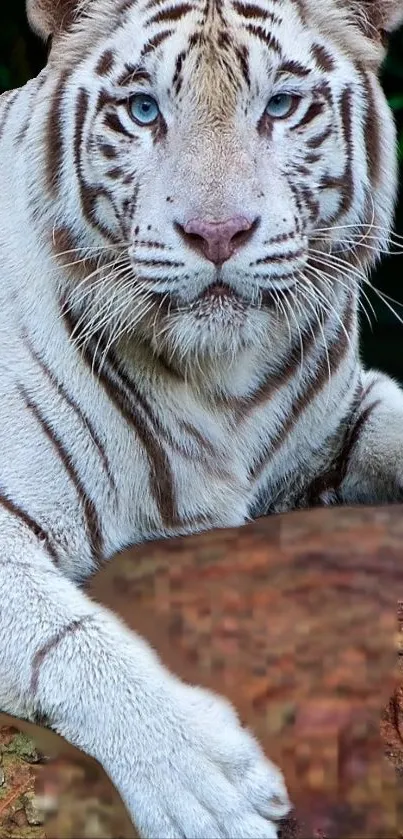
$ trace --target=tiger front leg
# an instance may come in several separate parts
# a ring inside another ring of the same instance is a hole
[[[346,504],[379,504],[403,501],[403,392],[394,381],[387,376],[375,371],[369,371],[362,374],[363,389],[360,404],[349,435],[348,450],[344,476],[340,486],[341,501]]]
[[[275,821],[290,809],[281,773],[267,760],[254,738],[242,727],[232,707],[225,700],[205,690],[185,684],[164,668],[148,644],[127,629],[114,615],[88,599],[72,582],[65,578],[46,553],[46,547],[28,538],[24,524],[0,510],[0,710],[34,721],[39,717],[67,740],[99,761],[118,789],[141,836],[169,839],[223,837],[267,839],[278,836]]]

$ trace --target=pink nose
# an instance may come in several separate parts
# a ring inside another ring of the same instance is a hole
[[[244,217],[237,216],[224,221],[214,222],[197,219],[191,220],[184,225],[177,224],[176,226],[186,243],[216,265],[220,265],[231,257],[234,251],[246,243],[251,237],[258,224],[258,218],[251,222]]]

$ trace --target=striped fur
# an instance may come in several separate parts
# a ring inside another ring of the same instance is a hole
[[[361,369],[358,351],[358,305],[370,269],[390,241],[397,178],[394,125],[377,78],[386,33],[403,18],[403,0],[118,0],[27,0],[32,24],[52,45],[47,68],[21,90],[5,94],[0,101],[0,336],[0,522],[1,528],[0,709],[29,719],[44,718],[59,732],[101,761],[120,791],[143,837],[274,837],[276,820],[289,807],[282,778],[222,699],[183,684],[165,670],[148,646],[82,593],[79,584],[124,545],[216,527],[237,526],[258,515],[318,504],[398,501],[403,497],[403,394],[388,377]],[[188,225],[199,219],[205,224],[241,219],[230,258],[211,260]],[[138,91],[154,97],[160,110],[147,128],[134,120],[129,105]],[[290,96],[288,113],[280,119],[269,113],[267,102],[284,93]]]

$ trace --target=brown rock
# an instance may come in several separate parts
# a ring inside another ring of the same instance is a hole
[[[136,630],[148,637],[167,664],[184,678],[224,693],[236,704],[242,718],[257,733],[269,756],[283,767],[296,812],[282,824],[282,839],[395,839],[403,834],[402,779],[395,767],[403,767],[402,717],[403,692],[396,675],[395,659],[399,637],[396,617],[399,595],[403,602],[403,510],[399,507],[377,509],[333,509],[304,512],[262,520],[244,528],[138,547],[115,559],[90,585],[91,594],[121,615]],[[103,837],[133,836],[123,817],[124,811],[103,774],[91,760],[81,770],[70,748],[68,757],[38,769],[45,797],[53,794],[61,803],[59,818],[52,820],[51,839],[80,839],[88,834],[88,824],[104,824]],[[53,737],[58,752],[67,754],[62,739]],[[81,813],[74,825],[73,812]]]
[[[190,682],[197,682],[225,694],[235,703],[243,720],[254,730],[269,754],[284,770],[295,809],[294,820],[283,827],[306,839],[317,837],[397,837],[402,829],[403,790],[391,765],[385,760],[380,735],[380,714],[395,689],[398,592],[403,592],[403,517],[401,507],[376,509],[325,509],[263,519],[238,530],[213,532],[190,538],[150,544],[123,554],[93,580],[90,587],[93,595],[119,613],[129,624],[152,642],[169,666]]]

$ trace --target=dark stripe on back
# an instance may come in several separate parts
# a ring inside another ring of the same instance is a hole
[[[190,458],[200,463],[205,467],[209,466],[206,461],[205,454],[216,455],[213,444],[194,426],[189,422],[176,417],[176,421],[183,432],[193,439],[200,451],[189,453],[188,448],[184,445],[164,426],[147,400],[140,392],[137,384],[121,366],[115,356],[112,349],[108,353],[104,341],[95,337],[89,353],[82,356],[91,370],[91,374],[96,373],[94,369],[94,357],[91,353],[91,349],[96,347],[101,358],[107,360],[114,375],[119,381],[119,386],[126,391],[126,398],[132,401],[131,410],[134,411],[139,405],[160,440],[164,439],[173,450],[185,458]],[[62,312],[67,331],[70,337],[74,334],[78,337],[78,331],[72,314],[63,307]],[[174,375],[170,367],[165,367],[166,371],[170,376]]]
[[[58,556],[48,534],[22,507],[18,505],[7,496],[4,491],[0,490],[0,506],[13,516],[20,520],[32,533],[55,563],[58,563]]]
[[[240,401],[239,418],[242,420],[250,415],[253,411],[269,401],[279,389],[288,383],[295,374],[302,362],[315,346],[323,323],[317,318],[307,326],[301,337],[297,337],[293,345],[290,349],[280,369],[271,374],[255,392],[252,396]]]
[[[81,349],[81,356],[89,368],[97,377],[110,401],[114,404],[121,415],[135,431],[142,445],[148,461],[150,472],[150,488],[159,511],[164,526],[169,527],[177,526],[181,523],[178,518],[174,480],[170,462],[166,452],[161,444],[160,437],[155,431],[161,429],[158,423],[153,429],[149,424],[158,422],[140,393],[131,386],[129,397],[124,388],[130,388],[130,383],[125,381],[125,374],[111,363],[110,357],[102,359],[102,366],[96,364],[96,352],[102,349],[101,345],[95,338]],[[75,328],[75,323],[70,313],[65,313],[64,317],[67,329],[72,334]],[[146,414],[146,420],[141,414]]]
[[[74,399],[70,396],[65,387],[58,379],[55,374],[47,365],[43,359],[33,346],[26,333],[23,338],[28,349],[33,358],[50,384],[65,401],[75,414],[90,436],[93,443],[99,454],[104,469],[112,489],[116,492],[116,486],[106,454],[105,449],[100,439],[94,426]]]
[[[32,414],[57,454],[74,487],[83,507],[89,541],[93,558],[99,560],[102,556],[102,535],[101,524],[93,501],[88,496],[78,471],[72,462],[70,455],[56,432],[51,426],[43,415],[39,407],[31,397],[24,387],[20,386],[19,391],[25,402],[27,408]]]
[[[174,527],[180,524],[177,512],[176,496],[173,473],[169,459],[154,429],[142,417],[140,412],[134,410],[131,401],[119,386],[118,382],[114,382],[113,377],[114,371],[120,376],[122,372],[117,370],[104,360],[101,370],[97,372],[98,378],[109,398],[115,405],[123,418],[134,428],[149,462],[151,491],[158,508],[161,519],[165,527]],[[137,392],[134,396],[140,408],[144,408],[144,403]],[[94,363],[90,353],[86,363]]]
[[[359,393],[355,399],[349,418],[340,424],[347,426],[344,434],[341,447],[336,458],[329,466],[326,471],[315,477],[305,490],[305,501],[308,506],[316,506],[321,503],[321,496],[327,492],[335,493],[337,502],[342,503],[341,487],[348,474],[353,453],[359,441],[363,431],[374,410],[381,404],[381,400],[376,400],[371,404],[359,415],[358,406],[364,396]]]
[[[329,375],[334,375],[346,354],[349,346],[348,337],[351,331],[354,313],[352,296],[350,297],[343,318],[344,327],[340,326],[334,339],[328,349],[327,353],[324,353],[321,363],[313,378],[304,389],[294,400],[287,418],[270,443],[269,453],[262,458],[251,470],[251,477],[255,480],[257,479],[272,457],[284,443],[287,438],[301,416],[325,385]]]
[[[336,456],[320,473],[315,475],[304,489],[295,506],[299,507],[308,507],[323,506],[323,495],[330,493],[334,501],[342,501],[339,497],[340,486],[345,477],[350,451],[351,424],[356,416],[361,399],[362,387],[360,383],[356,389],[355,396],[346,416],[341,419],[338,428],[326,440],[322,449],[331,453],[336,452]],[[350,393],[357,373],[354,368],[344,390],[345,395]]]
[[[172,449],[185,458],[199,462],[206,466],[205,455],[206,452],[212,455],[216,454],[213,446],[193,425],[186,421],[177,419],[178,425],[196,442],[200,449],[201,454],[197,456],[194,452],[190,455],[185,446],[183,446],[179,440],[172,436],[171,432],[162,424],[159,418],[147,400],[140,392],[137,384],[122,368],[112,351],[109,355],[111,367],[119,378],[121,383],[126,389],[130,397],[132,395],[136,403],[140,406],[148,420],[152,426],[154,431],[159,439],[164,439]]]
[[[374,411],[381,403],[381,399],[375,400],[363,410],[350,430],[347,444],[343,452],[343,477],[347,474],[353,452],[358,444],[366,424]]]

